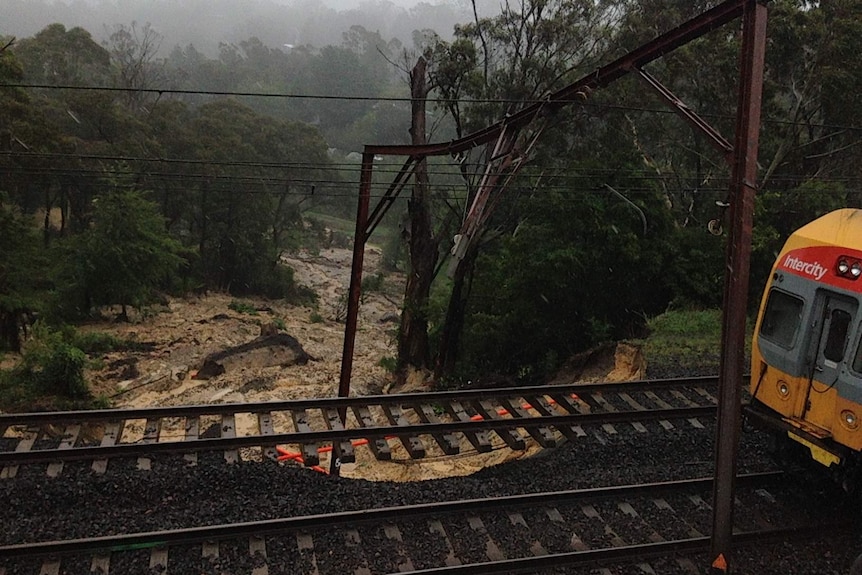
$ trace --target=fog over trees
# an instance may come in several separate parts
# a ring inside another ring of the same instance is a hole
[[[105,41],[116,25],[149,24],[164,38],[161,49],[164,54],[177,46],[191,45],[207,56],[217,55],[220,43],[237,43],[254,36],[270,47],[309,45],[316,47],[341,44],[342,34],[356,24],[377,32],[385,39],[397,39],[406,45],[411,45],[413,30],[432,29],[444,38],[451,37],[455,23],[467,21],[472,17],[468,2],[442,2],[438,3],[412,2],[410,6],[396,4],[387,0],[373,0],[352,2],[325,0],[184,0],[180,2],[168,0],[4,0],[0,4],[0,35],[23,37],[32,36],[51,23],[63,23],[67,28],[81,27],[89,31],[98,42]]]

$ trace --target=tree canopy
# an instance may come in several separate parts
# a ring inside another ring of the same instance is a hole
[[[58,294],[60,271],[46,263],[55,252],[68,256],[82,305],[141,305],[158,289],[208,288],[281,297],[295,293],[291,272],[279,264],[282,251],[297,246],[308,227],[303,215],[310,209],[352,219],[359,177],[354,153],[365,143],[440,141],[486,127],[715,4],[666,0],[588,1],[524,0],[503,2],[500,14],[484,17],[479,9],[445,41],[431,30],[416,31],[413,51],[363,24],[349,29],[338,46],[268,45],[258,37],[224,42],[213,57],[189,44],[157,57],[158,32],[149,26],[120,25],[102,46],[86,30],[55,24],[0,51],[0,215],[4,228],[21,231],[5,241],[0,259],[0,315],[4,347],[14,347],[29,314],[41,308],[28,294],[37,288]],[[459,276],[443,275],[452,239],[477,191],[490,150],[478,149],[452,161],[430,162],[420,170],[410,202],[396,203],[389,226],[406,214],[423,228],[401,227],[412,258],[403,268],[425,274],[407,311],[429,335],[415,350],[415,358],[442,357],[446,376],[498,371],[523,381],[542,379],[570,355],[603,341],[642,333],[647,318],[671,307],[714,307],[721,304],[724,240],[707,232],[707,221],[721,217],[730,174],[722,156],[631,76],[554,115],[495,206]],[[757,195],[751,291],[758,294],[777,250],[792,230],[835,206],[862,206],[859,185],[862,32],[858,18],[862,0],[813,3],[800,0],[771,1],[760,159],[762,183]],[[731,140],[737,100],[739,27],[728,25],[650,63],[648,71]],[[411,94],[408,82],[420,55],[424,83]],[[374,181],[375,195],[382,194],[389,182]]]

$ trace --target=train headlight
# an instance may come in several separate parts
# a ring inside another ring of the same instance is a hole
[[[840,420],[843,425],[847,428],[851,430],[856,430],[859,426],[859,421],[857,416],[854,411],[848,410],[843,410],[840,415]]]
[[[783,380],[779,380],[777,387],[778,392],[781,399],[788,399],[790,395],[790,388],[788,384]]]
[[[839,276],[854,281],[862,277],[862,261],[857,258],[844,255],[838,257],[838,259],[835,264],[835,273]]]

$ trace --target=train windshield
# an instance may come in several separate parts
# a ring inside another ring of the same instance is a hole
[[[778,290],[772,290],[769,296],[761,325],[760,335],[766,339],[786,349],[792,348],[801,320],[801,314],[804,302],[799,298]]]

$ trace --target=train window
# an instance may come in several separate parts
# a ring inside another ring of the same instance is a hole
[[[804,301],[781,291],[772,290],[769,296],[761,325],[760,335],[766,339],[788,349],[792,348],[801,320],[801,313]]]
[[[847,311],[840,309],[832,309],[829,321],[829,330],[823,352],[825,358],[836,363],[840,362],[843,358],[851,319],[851,315]]]

